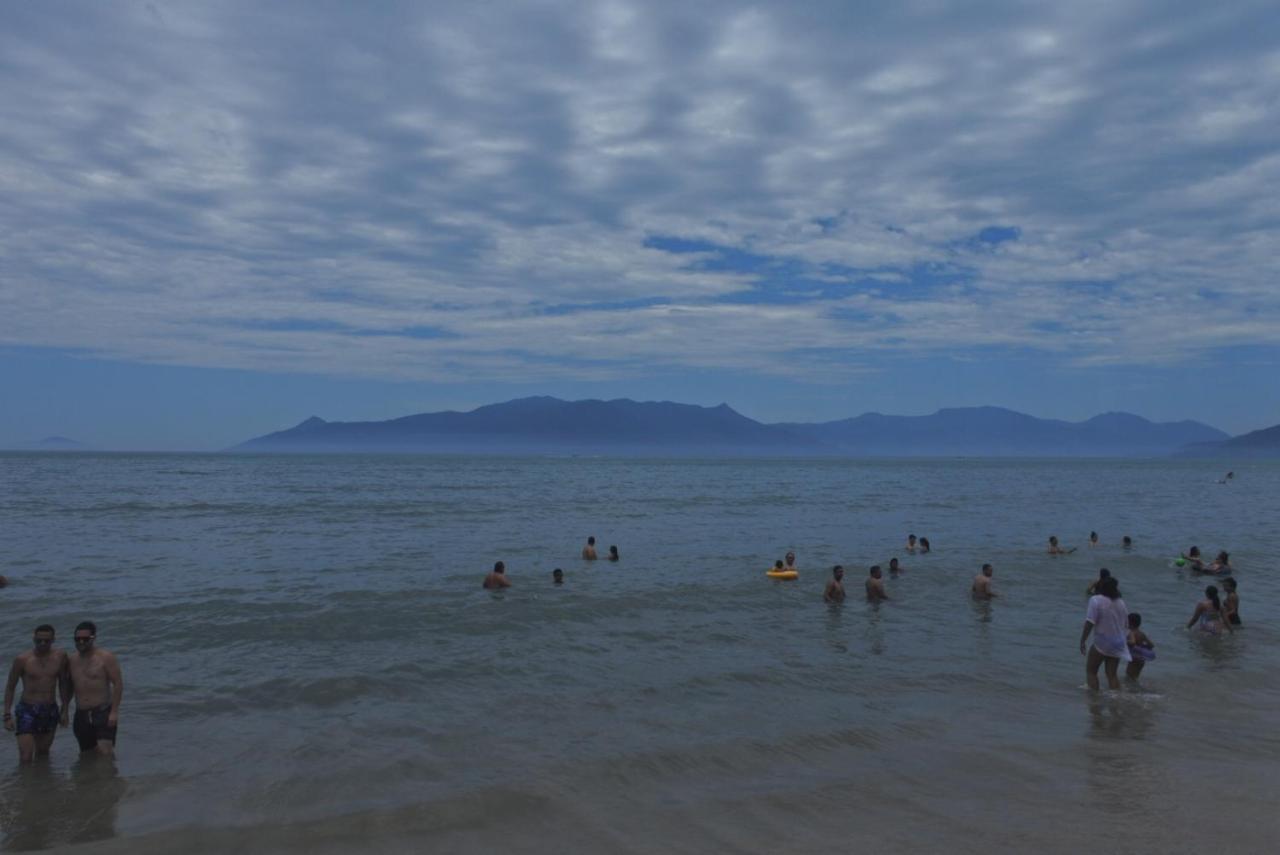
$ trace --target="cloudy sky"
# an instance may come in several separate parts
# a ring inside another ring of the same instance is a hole
[[[872,410],[908,414],[986,403],[1072,420],[1119,408],[1159,420],[1197,418],[1236,434],[1280,422],[1280,16],[1272,3],[693,2],[245,3],[48,2],[0,7],[0,444],[61,434],[113,448],[214,449],[306,418],[377,419],[541,394],[722,403],[761,420],[829,420]]]

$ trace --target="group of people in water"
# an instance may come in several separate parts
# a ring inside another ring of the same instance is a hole
[[[20,762],[26,764],[49,754],[58,728],[70,722],[81,752],[111,755],[114,751],[124,684],[120,664],[113,653],[96,645],[97,626],[87,619],[76,626],[73,637],[76,652],[70,654],[54,647],[56,633],[53,625],[41,624],[34,629],[32,649],[19,654],[13,661],[4,690],[4,728],[16,734]],[[15,706],[14,695],[20,683],[22,690]],[[72,699],[76,707],[74,717],[69,716]]]
[[[1142,615],[1128,611],[1120,593],[1118,580],[1104,567],[1086,591],[1089,598],[1079,643],[1081,654],[1086,656],[1086,679],[1091,690],[1100,688],[1098,670],[1103,670],[1111,689],[1119,689],[1119,665],[1125,663],[1125,677],[1136,681],[1147,663],[1155,659],[1155,645],[1142,629]],[[1221,597],[1217,586],[1209,585],[1186,627],[1215,636],[1241,624],[1236,580],[1228,576],[1221,581],[1227,596]],[[1222,551],[1211,565],[1201,562],[1199,548],[1193,545],[1177,562],[1178,566],[1190,565],[1192,572],[1217,575],[1231,572],[1228,552]],[[999,597],[993,585],[994,565],[985,562],[970,584],[970,594],[975,600],[984,601]],[[870,566],[864,585],[866,601],[876,603],[891,599],[884,585],[884,569],[878,564]],[[843,565],[835,565],[821,595],[825,603],[838,604],[846,600]],[[795,552],[789,552],[766,573],[774,579],[787,580],[799,578]],[[490,590],[510,587],[502,560],[497,562],[482,584]],[[912,555],[932,552],[929,540],[910,533],[904,550]],[[1075,552],[1075,547],[1063,547],[1056,536],[1049,536],[1047,553],[1051,555],[1066,555]],[[583,560],[596,560],[595,539],[591,536],[582,550]],[[888,560],[888,574],[896,576],[905,570],[896,556]],[[552,584],[561,585],[565,582],[562,567],[552,570]],[[1132,538],[1126,535],[1120,544],[1126,551],[1132,548]],[[617,546],[610,546],[608,560],[618,561]],[[1097,533],[1090,532],[1089,547],[1100,545]]]

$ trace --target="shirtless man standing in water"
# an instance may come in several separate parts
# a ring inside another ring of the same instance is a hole
[[[993,569],[992,565],[988,563],[983,563],[980,574],[974,577],[971,590],[973,598],[979,600],[988,600],[997,596],[996,592],[992,589],[992,581]]]
[[[846,596],[842,582],[844,573],[842,565],[835,565],[832,570],[833,578],[827,582],[823,597],[825,603],[836,603],[843,602]]]
[[[56,632],[52,626],[45,624],[36,628],[33,634],[33,650],[19,654],[13,662],[5,688],[3,721],[6,730],[15,731],[21,764],[32,763],[37,756],[47,756],[59,725],[66,726],[70,699],[70,686],[67,676],[67,654],[52,647]],[[16,708],[12,706],[15,690],[20,680],[24,688]],[[63,705],[60,711],[57,701],[59,696]]]
[[[883,585],[881,569],[879,565],[873,565],[869,571],[869,576],[865,583],[867,601],[871,602],[876,602],[889,599]]]
[[[505,574],[505,564],[501,561],[496,561],[492,572],[488,573],[482,583],[483,588],[489,590],[496,590],[511,587],[511,583],[507,578]]]
[[[108,756],[113,754],[117,734],[118,714],[123,692],[123,679],[120,666],[115,655],[108,650],[95,647],[96,625],[89,620],[77,625],[74,637],[76,653],[69,657],[69,673],[76,703],[73,729],[82,753],[96,750],[98,754]]]
[[[595,546],[595,540],[594,536],[589,536],[587,542],[582,551],[582,560],[597,560],[597,554]]]

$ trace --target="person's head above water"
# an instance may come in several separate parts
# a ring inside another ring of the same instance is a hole
[[[788,551],[785,556],[786,562],[789,565],[794,564],[796,557],[795,553],[791,551]]]
[[[989,563],[984,563],[981,568],[981,571],[984,576],[991,577],[993,573],[993,566]]]
[[[552,572],[553,579],[554,583],[559,584],[563,582],[563,572],[561,568],[555,568]]]
[[[587,544],[591,546],[595,546],[595,540],[594,536],[589,536],[587,539]]]
[[[1216,559],[1220,563],[1225,564],[1229,562],[1229,554],[1225,551],[1220,551]]]
[[[1228,593],[1234,593],[1237,589],[1237,581],[1232,577],[1226,577],[1221,580],[1221,582],[1224,588]]]
[[[1049,536],[1048,541],[1051,545],[1057,545],[1058,541],[1057,536]]]
[[[609,548],[609,557],[615,560],[619,558],[618,547],[615,545],[611,545]]]
[[[1142,619],[1140,614],[1132,611],[1128,616],[1128,626],[1132,629],[1138,629],[1141,625]]]
[[[917,536],[914,534],[908,534],[908,543],[915,543],[917,540]]]
[[[920,546],[926,551],[930,551],[930,543],[928,537],[920,537],[919,542]]]
[[[875,578],[881,578],[882,574],[880,565],[874,565],[870,567],[869,572],[870,577]]]
[[[1128,547],[1132,545],[1132,541],[1131,537],[1127,535],[1122,538],[1122,542],[1123,546]]]
[[[894,557],[889,560],[889,568],[891,571],[899,569],[899,558]]]
[[[1096,531],[1091,531],[1089,538],[1091,542],[1098,542],[1098,535]]]
[[[843,579],[844,571],[842,565],[835,565],[832,569],[833,577],[837,580]]]
[[[1188,557],[1192,558],[1196,558],[1200,557],[1200,550],[1198,546],[1192,545],[1188,552]]]
[[[1121,595],[1116,577],[1109,576],[1100,580],[1097,584],[1096,589],[1097,593],[1112,600],[1118,599]]]
[[[1110,577],[1111,573],[1108,568],[1102,567],[1099,571],[1099,580],[1105,579]]]
[[[1219,598],[1219,593],[1217,587],[1213,585],[1206,586],[1205,593],[1206,597],[1211,601],[1215,609],[1221,609],[1221,604]]]
[[[775,561],[775,566],[774,564],[775,569],[780,570],[784,568],[784,561],[780,559]]]
[[[505,573],[505,565],[503,561],[498,561],[494,563],[493,572],[496,573],[501,574]]]

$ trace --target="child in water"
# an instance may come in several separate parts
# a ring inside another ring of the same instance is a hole
[[[1154,645],[1146,634],[1140,629],[1141,623],[1141,614],[1131,612],[1128,616],[1128,623],[1127,644],[1132,658],[1126,667],[1126,678],[1133,680],[1137,680],[1146,662],[1155,659]]]
[[[1222,580],[1222,584],[1226,592],[1226,596],[1222,601],[1222,611],[1228,623],[1234,626],[1238,626],[1242,624],[1239,614],[1239,597],[1237,593],[1237,584],[1233,577],[1227,577]]]

